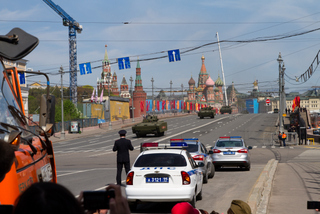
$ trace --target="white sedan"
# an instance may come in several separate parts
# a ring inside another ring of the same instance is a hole
[[[198,166],[190,154],[186,150],[178,149],[170,149],[170,145],[163,149],[158,149],[158,143],[144,143],[154,148],[151,150],[143,151],[137,158],[127,176],[126,183],[126,192],[127,200],[133,209],[137,203],[144,202],[183,202],[181,201],[190,202],[195,207],[196,200],[202,200],[202,183],[203,175],[200,169],[198,171]]]

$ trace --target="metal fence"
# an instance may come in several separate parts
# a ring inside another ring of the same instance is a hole
[[[296,132],[288,132],[286,133],[286,132],[284,133],[288,136],[287,137],[285,141],[285,144],[288,145],[298,145],[299,140],[298,135]],[[272,133],[271,136],[271,141],[270,145],[275,146],[284,146],[282,145],[283,143],[281,139],[281,142],[278,138],[278,133]]]
[[[79,125],[80,123],[79,127],[82,128],[90,127],[94,126],[98,126],[98,118],[87,118],[89,119],[84,119],[72,120],[72,122],[74,122],[76,121]],[[55,123],[54,130],[54,132],[61,132],[62,126],[62,122],[57,122],[59,123]],[[65,131],[70,131],[71,121],[65,121],[64,123],[64,127]],[[30,126],[30,130],[35,133],[37,126]]]

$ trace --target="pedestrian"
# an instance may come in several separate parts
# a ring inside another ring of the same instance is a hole
[[[113,149],[114,152],[117,151],[117,173],[116,180],[118,185],[121,185],[121,176],[123,165],[124,167],[127,175],[130,169],[130,161],[129,150],[133,151],[132,150],[134,149],[132,145],[130,140],[126,139],[125,136],[127,132],[125,130],[121,130],[118,132],[120,136],[120,139],[115,141]]]
[[[286,146],[285,141],[287,137],[287,135],[283,132],[282,131],[282,136],[283,146],[285,147]]]
[[[279,130],[278,138],[280,146],[282,146],[282,142],[281,144],[282,140],[282,135],[280,131]]]
[[[186,202],[180,202],[182,203],[177,203],[171,210],[171,214],[208,214],[208,212],[204,210],[200,209],[197,209],[193,207],[190,203]]]
[[[231,205],[227,212],[227,214],[252,214],[250,206],[245,202],[241,200],[233,200],[231,203]]]
[[[288,109],[286,107],[285,111],[287,115],[288,113]]]

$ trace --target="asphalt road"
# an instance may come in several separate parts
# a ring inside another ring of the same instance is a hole
[[[273,114],[247,114],[245,115],[237,114],[235,115],[219,115],[212,119],[200,119],[194,115],[183,117],[167,119],[168,125],[168,130],[165,134],[165,136],[157,137],[151,135],[143,138],[137,138],[131,133],[131,128],[127,128],[127,138],[131,140],[135,150],[130,152],[131,162],[132,164],[140,151],[140,143],[145,142],[168,142],[170,138],[181,138],[198,137],[203,144],[208,148],[213,146],[215,140],[220,136],[240,135],[244,138],[247,144],[253,146],[251,153],[251,171],[243,171],[237,168],[227,168],[216,171],[215,177],[210,179],[208,183],[203,185],[203,199],[197,202],[196,206],[209,211],[226,212],[232,200],[235,199],[247,200],[256,181],[267,163],[271,159],[277,159],[281,163],[286,163],[289,161],[299,161],[298,157],[308,150],[308,148],[300,147],[275,148],[271,146],[271,134],[275,133],[276,129],[275,124],[277,115]],[[56,159],[58,178],[58,182],[64,185],[70,189],[74,195],[78,195],[82,190],[97,190],[104,189],[106,184],[111,183],[115,183],[116,167],[116,155],[112,150],[114,141],[119,138],[116,130],[103,134],[95,135],[67,141],[54,144]],[[169,203],[151,203],[147,204],[141,204],[134,213],[170,213],[173,204]],[[121,179],[125,179],[124,171]],[[274,208],[276,210],[276,202]]]

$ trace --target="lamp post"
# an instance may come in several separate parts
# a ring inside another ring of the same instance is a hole
[[[131,83],[131,87],[129,88],[131,88],[131,92],[132,106],[132,122],[135,122],[134,117],[134,107],[133,96],[133,92],[132,85],[133,79],[131,75],[130,78],[131,79],[129,79]]]
[[[183,99],[183,84],[181,84],[182,94],[182,101]]]
[[[154,108],[155,110],[154,102],[154,98],[153,85],[154,80],[152,76],[151,83],[152,81],[152,107],[153,105],[152,112],[153,116],[154,114]]]
[[[283,120],[282,116],[283,112],[282,93],[282,77],[283,79],[282,71],[282,67],[283,59],[281,57],[281,52],[279,52],[278,58],[277,60],[279,64],[279,112],[278,110],[279,118],[279,131],[282,132],[283,132]]]
[[[108,98],[109,102],[109,130],[113,129],[112,128],[111,117],[111,112],[110,97],[110,88],[111,76],[111,72],[108,72],[107,76],[108,86],[108,94],[109,98],[108,96],[109,100]]]
[[[64,74],[63,70],[63,67],[61,66],[59,71],[61,74],[61,115],[62,113],[61,118],[62,122],[60,139],[65,139],[64,121],[64,114],[63,99],[63,72]]]

